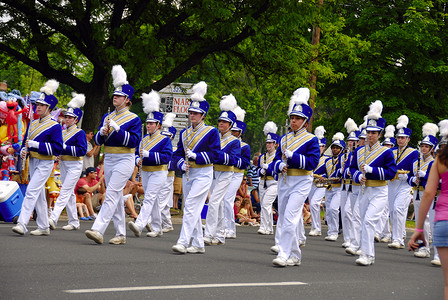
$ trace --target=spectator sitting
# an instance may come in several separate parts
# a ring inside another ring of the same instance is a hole
[[[78,215],[80,220],[91,220],[94,218],[90,216],[88,214],[88,209],[86,205],[84,203],[85,198],[87,194],[87,190],[85,188],[81,187],[79,187],[76,191],[76,208],[77,206]],[[86,212],[86,216],[85,217],[84,212]]]
[[[238,199],[243,203],[245,198],[246,199],[249,200],[248,209],[249,213],[249,217],[254,219],[259,220],[259,215],[255,213],[252,206],[252,202],[250,200],[251,198],[249,194],[247,182],[247,176],[244,176],[240,186],[237,193],[236,198]]]
[[[76,184],[75,191],[77,191],[82,186],[87,192],[84,199],[84,202],[87,206],[90,216],[96,217],[96,214],[93,208],[93,203],[97,203],[101,204],[104,199],[105,195],[105,189],[103,183],[102,185],[104,179],[104,175],[101,176],[99,181],[96,180],[97,172],[95,168],[91,167],[86,169],[86,176],[79,179],[78,183]]]
[[[249,214],[250,212],[250,207],[251,201],[247,198],[245,198],[242,202],[241,207],[237,215],[238,218],[240,223],[245,224],[247,224],[251,226],[257,226],[259,225],[256,219],[252,219]]]

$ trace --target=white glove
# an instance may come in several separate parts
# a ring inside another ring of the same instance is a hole
[[[266,174],[266,170],[265,169],[261,169],[260,172],[261,175],[265,175]]]
[[[425,177],[426,175],[426,171],[420,170],[418,171],[417,172],[417,176],[420,177]]]
[[[197,154],[192,151],[189,149],[187,149],[187,156],[189,159],[196,160]]]
[[[407,174],[398,174],[398,176],[399,180],[406,181],[407,181],[408,177]]]
[[[145,157],[148,158],[149,156],[149,151],[145,150],[142,150],[142,155],[145,159]]]
[[[364,165],[364,169],[365,173],[372,173],[373,169],[372,167],[368,165]]]
[[[286,168],[286,164],[282,162],[281,164],[280,162],[279,168],[281,172],[285,166]]]
[[[140,158],[139,156],[136,160],[136,164],[138,167],[140,162]]]
[[[187,170],[187,166],[186,163],[183,163],[181,169],[182,171],[186,171]]]
[[[287,159],[288,157],[288,159],[292,157],[293,156],[293,152],[289,150],[285,150],[285,155]]]
[[[24,159],[26,158],[27,153],[23,147],[20,153],[21,158]]]
[[[418,177],[416,175],[414,178],[413,176],[412,182],[416,184],[417,184]]]
[[[31,140],[28,141],[28,146],[31,148],[37,148],[38,150],[39,146],[39,142]]]
[[[66,150],[67,146],[64,142],[63,145],[63,150]]]
[[[269,166],[268,164],[262,164],[262,169],[267,170]]]
[[[120,127],[114,120],[110,120],[109,124],[114,130],[118,132],[120,128]]]
[[[102,136],[107,135],[107,130],[106,126],[102,126],[100,129],[100,135]]]

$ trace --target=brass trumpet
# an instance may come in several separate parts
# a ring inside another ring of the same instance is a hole
[[[315,174],[313,174],[314,179],[313,181],[314,185],[318,188],[324,187],[327,188],[331,187],[332,184],[340,183],[341,179],[341,178],[336,177],[324,178],[323,176]]]

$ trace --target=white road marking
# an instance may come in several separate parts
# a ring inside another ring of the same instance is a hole
[[[178,285],[154,286],[125,287],[109,288],[80,289],[70,290],[64,290],[64,292],[77,294],[82,293],[91,293],[114,292],[139,291],[152,290],[159,290],[182,289],[209,288],[232,287],[250,287],[257,286],[255,287],[266,286],[290,286],[307,285],[307,283],[297,281],[293,282],[277,282],[255,283],[241,283],[207,284]]]

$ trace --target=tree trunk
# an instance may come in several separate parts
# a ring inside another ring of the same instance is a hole
[[[108,82],[104,82],[102,88],[98,88],[98,86],[92,85],[95,88],[91,88],[86,94],[86,103],[84,107],[84,114],[82,124],[82,129],[91,129],[95,132],[98,130],[102,117],[107,111],[109,106],[111,111],[115,110],[114,109],[109,89],[108,90],[109,80],[106,81]]]

